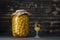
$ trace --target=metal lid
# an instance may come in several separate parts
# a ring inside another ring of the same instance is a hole
[[[18,15],[19,16],[25,14],[30,15],[30,13],[23,9],[21,10],[15,10],[17,11],[12,14],[13,15]]]

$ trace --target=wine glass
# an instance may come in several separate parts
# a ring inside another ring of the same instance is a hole
[[[35,26],[34,29],[36,32],[36,36],[33,38],[40,38],[38,35],[38,31],[40,31],[40,24],[37,23],[39,22],[35,22]]]

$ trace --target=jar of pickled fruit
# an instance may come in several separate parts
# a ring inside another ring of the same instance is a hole
[[[29,14],[30,16],[29,12],[28,12],[25,10],[16,10],[16,12],[12,14],[12,35],[15,37],[27,37],[29,34]]]

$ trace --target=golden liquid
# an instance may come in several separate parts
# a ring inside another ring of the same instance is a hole
[[[15,37],[24,37],[28,36],[29,32],[29,17],[27,15],[23,15],[19,16],[14,15],[13,17],[12,15],[12,35]]]
[[[40,31],[40,27],[35,27],[35,31]]]

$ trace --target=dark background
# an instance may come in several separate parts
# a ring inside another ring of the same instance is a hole
[[[11,36],[11,14],[14,12],[19,9],[24,9],[31,13],[32,15],[30,17],[30,32],[29,37],[34,37],[35,36],[35,32],[33,28],[34,28],[34,25],[37,20],[41,26],[40,25],[41,29],[42,30],[40,30],[38,35],[40,36],[44,36],[42,37],[47,36],[60,36],[60,1],[58,0],[0,0],[0,36]]]

